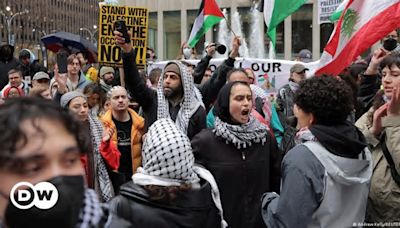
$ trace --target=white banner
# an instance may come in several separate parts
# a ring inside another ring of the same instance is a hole
[[[272,59],[241,58],[238,58],[235,62],[235,67],[240,67],[245,69],[250,68],[254,73],[257,79],[255,83],[265,88],[272,93],[276,91],[287,83],[290,76],[290,69],[294,64],[299,63],[303,64],[307,68],[310,70],[306,72],[306,77],[311,77],[314,73],[317,68],[319,61],[307,63],[292,61]],[[159,68],[163,69],[164,67],[169,61],[164,61],[160,62],[156,62],[151,64],[147,67],[148,73],[155,68]],[[210,67],[213,72],[225,59],[211,59],[210,63]],[[190,63],[196,65],[200,60],[184,60]]]
[[[332,23],[329,19],[330,17],[335,11],[342,1],[343,0],[318,0],[318,22],[319,24],[326,23]]]

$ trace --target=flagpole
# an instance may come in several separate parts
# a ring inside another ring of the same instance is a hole
[[[237,36],[232,29],[229,23],[228,22],[227,18],[226,18],[224,14],[223,16],[226,21],[227,26],[229,30],[230,30],[235,37]]]

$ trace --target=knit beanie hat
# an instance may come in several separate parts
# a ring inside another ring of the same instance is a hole
[[[181,72],[178,65],[176,63],[172,62],[169,63],[168,62],[164,69],[164,72],[173,72],[179,75],[180,76],[181,76]]]
[[[115,74],[115,72],[113,68],[111,67],[103,66],[100,70],[100,78],[103,78],[104,75],[108,73],[111,73]]]
[[[61,96],[60,103],[61,107],[66,108],[70,102],[72,100],[77,97],[83,97],[86,101],[87,97],[82,93],[77,91],[71,91],[73,92],[68,92]]]

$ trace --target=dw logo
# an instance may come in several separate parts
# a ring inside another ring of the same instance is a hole
[[[38,207],[37,208],[46,210],[51,208],[57,203],[59,195],[57,190],[55,186],[48,182],[41,182],[36,184],[35,186],[28,182],[20,182],[13,186],[11,191],[10,196],[11,201],[14,206],[20,209],[29,209],[34,206]],[[21,187],[24,187],[24,189],[17,189]]]

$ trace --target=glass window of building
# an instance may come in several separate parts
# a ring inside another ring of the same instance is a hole
[[[148,30],[148,41],[147,46],[154,49],[155,50],[157,50],[157,12],[151,12],[150,14],[149,12]]]
[[[327,43],[328,42],[332,32],[333,32],[334,26],[332,23],[324,23],[320,25],[320,52],[322,53]]]
[[[163,12],[164,18],[164,43],[163,41],[164,47],[164,59],[176,59],[179,53],[180,53],[181,41],[181,30],[180,11],[165,11]]]
[[[313,4],[304,4],[301,8],[292,15],[292,56],[295,56],[301,49],[305,49],[312,50],[312,26],[313,8]]]

